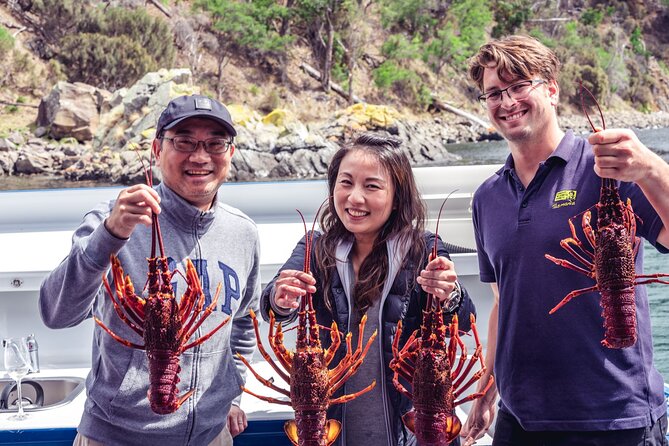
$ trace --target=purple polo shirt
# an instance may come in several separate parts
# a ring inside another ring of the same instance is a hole
[[[549,158],[541,164],[534,179],[525,189],[516,174],[511,156],[503,167],[479,187],[473,198],[473,217],[478,253],[481,281],[498,283],[500,294],[495,374],[503,408],[515,416],[525,430],[611,430],[637,428],[649,425],[666,412],[662,377],[654,366],[649,307],[645,286],[636,286],[637,323],[638,337],[635,345],[626,349],[608,349],[600,344],[604,333],[600,293],[594,292],[579,295],[551,316],[548,312],[571,291],[592,286],[595,281],[577,272],[559,266],[543,257],[546,253],[579,264],[560,244],[560,240],[571,236],[567,220],[594,205],[599,199],[601,180],[593,171],[594,159],[588,142],[569,131]],[[624,202],[629,197],[641,222],[637,221],[637,235],[646,239],[663,253],[668,251],[655,241],[663,223],[634,183],[621,183],[620,190]],[[636,261],[637,274],[643,271],[641,246]],[[575,221],[580,239],[588,246],[581,230],[581,215]]]

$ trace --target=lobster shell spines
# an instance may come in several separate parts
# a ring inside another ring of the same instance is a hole
[[[323,411],[327,410],[329,395],[328,369],[325,363],[324,357],[322,349],[308,347],[304,350],[299,350],[294,353],[292,367],[294,372],[291,376],[290,389],[290,398],[294,409],[307,411],[312,410]]]
[[[181,345],[180,338],[181,322],[179,314],[177,301],[171,296],[160,293],[156,299],[148,299],[145,306],[144,339],[147,351],[156,350],[170,351],[174,354],[178,356]]]
[[[413,376],[413,402],[414,406],[418,412],[437,413],[447,412],[452,413],[454,408],[453,405],[454,398],[452,386],[451,369],[449,362],[445,354],[442,352],[431,350],[423,350],[418,353],[415,366],[415,372]]]

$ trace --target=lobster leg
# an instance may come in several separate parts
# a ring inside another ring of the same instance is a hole
[[[587,270],[572,263],[566,260],[557,258],[552,256],[546,253],[544,257],[558,265],[578,272],[590,277],[593,277],[594,273],[590,270]],[[566,248],[564,248],[571,252],[575,255],[577,255],[570,250]]]
[[[576,233],[575,225],[570,218],[568,221],[572,237],[562,241],[570,241],[570,243],[576,245],[580,251],[590,258],[590,262],[583,260],[582,261],[587,265],[594,261],[594,246],[595,240],[592,228],[589,222],[590,217],[588,212],[588,223],[584,228],[584,232],[590,246],[590,250],[585,247]]]
[[[262,342],[259,330],[258,321],[254,311],[250,309],[250,315],[252,319],[256,336],[257,342],[257,346],[259,351],[263,357],[280,377],[287,383],[290,383],[290,377],[282,370],[279,367],[276,363],[266,351]],[[272,318],[274,316],[270,313]],[[270,327],[274,326],[272,324]]]
[[[183,315],[189,318],[183,325],[181,332],[183,341],[188,340],[194,331],[192,328],[199,316],[204,306],[204,300],[205,298],[201,288],[198,284],[199,282],[195,269],[189,258],[186,262],[187,274],[187,280],[189,287],[193,289],[191,296],[197,295],[197,303],[192,311],[189,313]],[[219,284],[215,295],[213,303],[217,301],[220,292],[221,284]],[[187,305],[192,306],[189,302]],[[183,335],[187,333],[189,335]],[[204,318],[199,319],[203,320]]]
[[[274,334],[274,315],[270,310],[270,325],[268,338],[270,347],[280,363],[289,374],[291,374],[293,356],[292,352],[286,349],[284,345],[284,334],[281,323],[277,324],[276,334]]]
[[[587,293],[593,291],[598,291],[599,289],[598,285],[594,285],[594,286],[578,290],[573,291],[566,296],[559,304],[549,311],[549,314],[553,314],[559,309],[567,303],[573,298],[579,295]]]
[[[479,392],[470,395],[466,397],[459,400],[454,401],[453,405],[456,406],[484,396],[494,382],[494,377],[490,375],[488,383],[484,389]],[[456,396],[466,389],[466,387],[458,392],[453,392]]]
[[[242,386],[242,390],[247,393],[257,398],[270,403],[286,405],[290,406],[292,402],[288,401],[281,400],[274,398],[260,395],[253,392],[247,389],[246,387]]]
[[[377,383],[375,379],[370,385],[353,394],[343,395],[340,397],[333,399],[329,400],[330,405],[336,404],[345,403],[356,398],[361,395],[373,389]]]
[[[118,258],[112,255],[111,258],[111,270],[113,281],[115,286],[117,299],[116,300],[107,281],[105,276],[103,276],[103,282],[109,295],[113,302],[120,304],[126,311],[128,315],[135,323],[139,327],[143,326],[143,322],[145,318],[144,307],[146,301],[135,293],[134,287],[129,277],[125,276],[123,269]]]
[[[662,277],[669,277],[669,274],[661,274],[657,273],[659,274],[642,275],[636,276],[635,279],[644,278],[654,277],[655,279],[646,280],[642,281],[635,281],[635,285],[639,285],[652,283],[669,284],[669,281],[660,280],[657,278]]]
[[[352,337],[351,333],[349,332],[346,337],[345,340],[347,347],[346,353],[345,355],[337,366],[329,371],[328,374],[330,381],[337,380],[345,373],[345,371],[350,365],[352,361],[351,357],[352,357],[351,351],[352,351],[351,341]]]
[[[329,366],[335,355],[341,343],[341,339],[336,322],[333,321],[331,328],[331,344],[329,348],[325,350],[324,358],[326,366]]]
[[[182,322],[186,321],[193,308],[198,297],[202,296],[203,292],[199,278],[191,261],[187,258],[186,263],[186,275],[184,278],[187,284],[187,288],[180,301],[179,315]],[[173,272],[178,272],[178,269]]]
[[[213,311],[216,306],[221,287],[221,285],[219,284],[214,298],[212,302],[202,314],[198,321],[186,335],[182,338],[184,341],[189,339],[197,330],[205,320]],[[193,342],[183,347],[182,351],[186,350],[200,344],[208,339],[231,320],[231,316],[229,316],[207,334],[197,339]]]
[[[140,336],[143,337],[144,331],[140,325],[144,325],[138,319],[132,308],[123,301],[119,303],[115,297],[107,280],[106,277],[103,277],[103,283],[111,299],[116,313],[120,319]],[[121,310],[122,306],[126,313]],[[127,312],[128,316],[125,316]]]
[[[560,241],[560,246],[568,252],[570,253],[585,266],[588,270],[592,270],[593,266],[594,257],[594,253],[584,249],[579,239],[577,238],[567,238]],[[582,253],[586,254],[590,259],[589,261],[570,246],[574,245],[578,247]]]
[[[290,397],[290,392],[279,387],[273,384],[273,382],[264,378],[259,374],[255,370],[247,360],[241,354],[237,353],[237,357],[241,360],[252,373],[258,381],[267,387],[280,393],[286,396]]]
[[[95,322],[110,335],[114,339],[120,343],[129,347],[138,349],[142,350],[145,349],[145,346],[133,343],[129,341],[122,338],[109,329],[98,317],[94,317]]]
[[[400,383],[399,378],[399,373],[396,369],[393,375],[393,383],[397,390],[405,396],[411,400],[413,400],[413,394],[410,392]],[[409,377],[408,381],[412,383],[412,381]]]
[[[284,333],[281,323],[276,324],[276,335],[275,332],[275,317],[274,313],[271,309],[269,312],[270,321],[269,319],[269,328],[268,339],[270,347],[275,354],[277,358],[288,374],[292,374],[293,353],[284,347]]]
[[[584,213],[582,220],[582,228],[587,239],[593,250],[596,249],[597,244],[595,234],[591,224],[591,219],[592,215],[589,210]]]
[[[331,392],[335,392],[342,385],[355,373],[363,362],[363,360],[377,335],[377,331],[375,331],[369,339],[361,356],[349,367],[347,372],[335,383],[330,379],[331,388]]]

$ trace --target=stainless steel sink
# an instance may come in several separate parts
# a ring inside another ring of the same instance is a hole
[[[50,409],[64,405],[72,401],[85,388],[85,379],[78,377],[44,377],[34,378],[29,375],[22,380],[22,388],[23,407],[25,411],[37,411]],[[13,412],[17,410],[16,404],[18,399],[16,384],[12,379],[0,379],[0,413]]]

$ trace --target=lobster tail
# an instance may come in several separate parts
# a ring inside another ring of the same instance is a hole
[[[181,370],[179,363],[179,357],[168,351],[152,350],[146,352],[149,359],[149,372],[150,384],[148,396],[152,410],[158,414],[167,414],[175,412],[191,395],[195,391],[192,390],[177,398],[178,392],[177,385],[180,380],[178,374]]]

